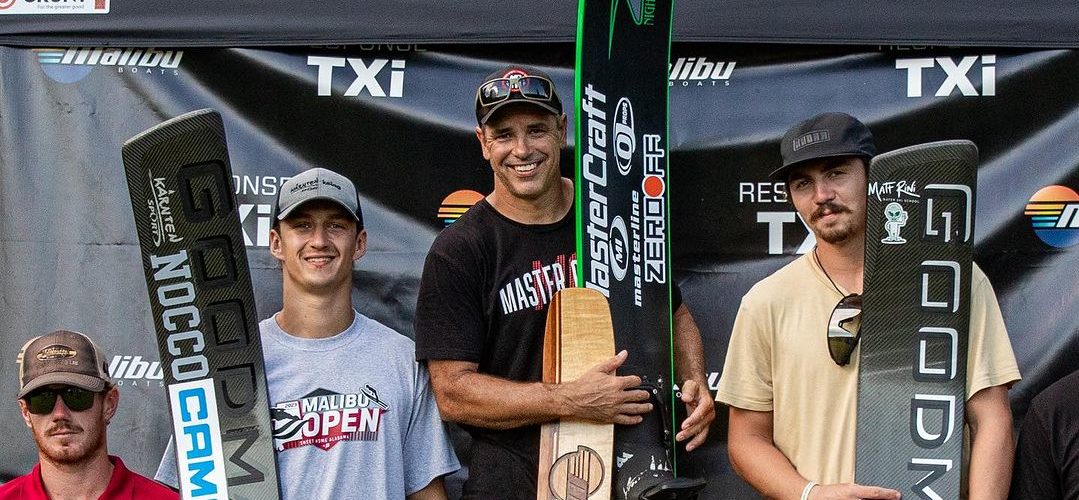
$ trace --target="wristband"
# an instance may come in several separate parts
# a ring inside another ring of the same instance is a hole
[[[800,500],[808,500],[811,490],[819,484],[813,481],[809,481],[805,486],[801,494]]]

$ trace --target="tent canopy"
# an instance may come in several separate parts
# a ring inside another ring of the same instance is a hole
[[[254,2],[199,0],[172,2],[108,0],[108,14],[0,15],[0,43],[7,45],[41,46],[60,45],[179,46],[243,46],[266,45],[541,42],[573,41],[577,2],[570,0],[479,2],[443,2],[408,0],[265,0]],[[1074,0],[937,0],[830,2],[803,0],[764,0],[733,2],[706,0],[679,0],[675,6],[675,42],[743,42],[884,45],[944,45],[1018,47],[1079,47],[1079,13]]]

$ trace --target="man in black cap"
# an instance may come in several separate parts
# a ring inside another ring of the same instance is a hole
[[[638,424],[652,407],[637,375],[614,376],[614,371],[632,354],[622,351],[580,378],[563,384],[541,384],[543,343],[547,306],[556,291],[574,286],[575,249],[574,192],[573,182],[560,174],[560,153],[566,145],[567,121],[551,77],[535,69],[511,65],[488,76],[476,91],[476,136],[493,172],[494,190],[436,238],[425,263],[416,315],[417,359],[427,360],[439,409],[444,419],[462,424],[472,437],[471,462],[463,497],[486,499],[535,499],[538,467],[539,424],[565,418],[627,425]],[[715,413],[703,371],[703,352],[699,332],[687,308],[676,294],[674,319],[676,367],[689,416],[675,437],[691,451],[704,442]]]
[[[88,336],[77,332],[58,330],[32,339],[23,346],[17,358],[21,388],[18,394],[20,410],[38,448],[39,463],[30,473],[0,485],[0,500],[12,499],[29,500],[56,498],[145,499],[154,500],[179,498],[175,492],[126,468],[121,458],[107,454],[107,426],[118,408],[119,392],[109,377],[104,354]]]
[[[830,353],[826,335],[833,311],[860,313],[864,260],[868,161],[877,153],[871,132],[861,121],[842,113],[823,113],[793,126],[781,139],[782,166],[771,173],[772,178],[786,183],[789,199],[818,242],[813,252],[797,259],[756,284],[741,300],[716,398],[730,406],[728,445],[732,466],[751,485],[768,498],[833,499],[899,499],[901,493],[891,489],[853,484],[859,354],[857,347],[844,353]],[[969,498],[1002,499],[1007,495],[1011,465],[1011,417],[1006,388],[1020,377],[993,289],[982,271],[975,265],[973,269],[972,299],[968,353],[966,419],[973,437],[969,465]]]

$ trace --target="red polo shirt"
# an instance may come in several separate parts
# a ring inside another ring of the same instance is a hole
[[[109,458],[114,467],[109,483],[99,500],[173,500],[178,499],[178,494],[170,489],[156,482],[129,470],[118,457],[109,455]],[[29,474],[14,479],[0,486],[0,500],[49,500],[41,479],[39,462]]]

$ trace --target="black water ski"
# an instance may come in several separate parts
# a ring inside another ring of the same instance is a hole
[[[873,159],[869,173],[864,288],[857,424],[856,483],[896,488],[908,499],[958,500],[961,480],[966,368],[978,149],[970,141],[944,141],[913,146],[882,154]]]
[[[668,100],[668,65],[673,2],[668,1],[632,0],[579,0],[576,77],[576,166],[578,257],[584,286],[598,290],[610,300],[617,349],[628,349],[631,355],[619,373],[640,375],[659,410],[637,426],[615,428],[615,498],[649,498],[645,490],[673,477],[673,388],[670,294],[671,274],[668,239]],[[668,485],[659,498],[693,498],[677,492],[699,488],[696,482],[689,486],[679,483]]]
[[[249,272],[221,117],[212,110],[199,110],[167,121],[128,140],[123,147],[123,157],[170,407],[181,491],[184,498],[217,498],[278,499],[279,495],[261,343]]]

